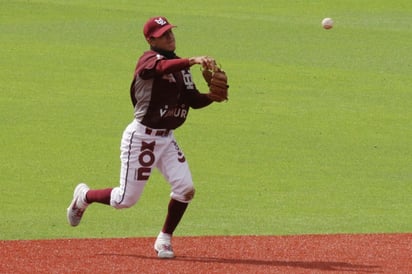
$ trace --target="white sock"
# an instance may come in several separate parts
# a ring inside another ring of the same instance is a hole
[[[157,239],[168,241],[170,241],[172,237],[172,235],[165,233],[164,233],[161,231],[157,237]]]

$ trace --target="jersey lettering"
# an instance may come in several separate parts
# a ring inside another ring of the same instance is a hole
[[[168,105],[165,105],[163,109],[162,107],[160,110],[160,116],[163,117],[164,117],[168,110]]]
[[[184,105],[182,105],[182,106],[169,109],[168,105],[164,106],[166,107],[160,109],[160,115],[162,118],[171,117],[180,118],[184,118],[184,120],[187,116],[187,112],[188,112]]]
[[[190,90],[194,89],[194,85],[191,74],[190,73],[190,72],[184,70],[180,71],[182,72],[184,84],[185,84],[187,89]]]

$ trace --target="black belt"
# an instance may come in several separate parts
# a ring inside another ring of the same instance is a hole
[[[148,135],[152,135],[161,137],[165,137],[169,136],[170,131],[169,129],[163,130],[159,130],[148,128],[146,126],[145,133]]]

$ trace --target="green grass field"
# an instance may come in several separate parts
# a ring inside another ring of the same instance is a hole
[[[136,60],[147,47],[142,34],[142,25],[149,16],[163,15],[176,25],[177,53],[181,56],[211,55],[218,60],[230,76],[230,99],[228,103],[215,104],[206,109],[192,111],[185,125],[175,132],[190,164],[198,193],[175,235],[224,235],[257,234],[262,235],[412,232],[412,52],[412,2],[408,0],[272,1],[174,1],[46,1],[0,1],[1,62],[0,69],[1,164],[0,169],[0,239],[21,239],[155,236],[162,226],[170,188],[159,173],[154,173],[138,205],[121,211],[95,204],[88,209],[80,226],[72,229],[66,222],[66,210],[76,183],[84,181],[94,188],[117,186],[120,166],[119,147],[122,131],[133,117],[128,91]],[[332,30],[322,30],[320,23],[323,17],[332,17],[336,23]],[[199,72],[195,67],[192,72],[200,90],[207,91]]]

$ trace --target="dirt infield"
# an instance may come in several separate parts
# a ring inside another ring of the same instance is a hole
[[[339,235],[264,236],[196,237],[175,237],[173,243],[177,258],[170,260],[158,259],[152,248],[154,238],[89,239],[69,239],[22,241],[0,241],[0,273],[324,273],[328,272],[343,273],[412,273],[412,234],[359,234],[349,235]]]

